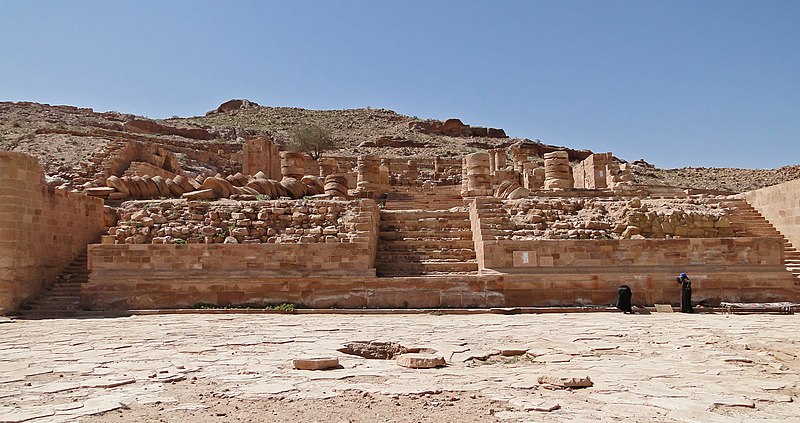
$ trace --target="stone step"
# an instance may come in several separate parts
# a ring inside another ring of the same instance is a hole
[[[472,230],[428,230],[426,231],[401,231],[379,232],[379,237],[381,241],[403,240],[408,239],[414,240],[419,239],[429,239],[433,238],[446,239],[453,239],[472,240]]]
[[[433,230],[466,230],[471,228],[470,221],[417,221],[415,222],[382,222],[379,226],[379,231],[412,230],[422,230],[426,229]]]
[[[423,262],[419,263],[391,263],[376,265],[376,271],[379,276],[394,275],[406,275],[415,274],[438,273],[455,273],[478,272],[478,267],[477,263],[461,262]]]
[[[416,239],[394,240],[379,240],[377,247],[378,251],[401,250],[422,250],[427,249],[429,250],[445,248],[452,249],[474,249],[474,243],[471,238],[467,240],[463,239],[451,239],[447,240],[438,238],[436,239]]]
[[[418,221],[421,219],[445,219],[455,221],[469,221],[469,212],[465,211],[461,211],[455,212],[446,210],[440,211],[416,210],[400,210],[398,211],[382,211],[380,217],[382,222],[401,222]]]
[[[378,252],[376,259],[376,263],[410,263],[432,261],[450,262],[473,261],[477,258],[474,250],[460,250],[458,251],[428,251],[424,252],[410,251],[386,251]]]

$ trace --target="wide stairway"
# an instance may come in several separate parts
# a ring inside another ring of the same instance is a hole
[[[759,237],[776,237],[783,238],[784,242],[785,261],[786,269],[792,273],[794,277],[800,279],[800,252],[793,246],[791,242],[787,239],[765,218],[757,210],[744,200],[735,200],[727,204],[737,208],[737,214],[741,217],[748,236]],[[795,282],[800,285],[800,280]]]
[[[468,210],[456,186],[446,186],[424,191],[418,187],[390,193],[381,214],[375,271],[379,277],[393,277],[458,275],[477,274],[478,269]]]
[[[81,285],[88,281],[89,273],[87,263],[87,252],[85,250],[77,256],[69,266],[57,276],[55,281],[47,287],[37,296],[22,306],[21,315],[25,317],[60,317],[74,315],[80,308],[80,299]]]

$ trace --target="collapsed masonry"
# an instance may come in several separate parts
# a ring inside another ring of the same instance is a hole
[[[368,156],[311,158],[304,154],[282,151],[266,136],[247,139],[240,152],[219,148],[219,167],[233,172],[211,176],[179,168],[171,150],[138,143],[120,147],[104,164],[103,185],[72,193],[46,187],[34,159],[15,153],[0,153],[0,234],[0,312],[9,312],[25,305],[41,311],[79,309],[98,310],[190,307],[196,303],[255,306],[288,302],[310,307],[403,308],[606,305],[614,301],[618,284],[631,285],[637,304],[677,303],[674,275],[686,271],[694,281],[695,299],[712,305],[721,301],[796,301],[799,254],[785,238],[740,196],[690,195],[682,190],[634,185],[628,167],[608,153],[586,154],[576,158],[561,150],[534,155],[525,145],[474,153],[459,159],[403,159]],[[69,278],[54,276],[88,246],[86,282],[69,285]],[[48,261],[47,232],[66,242],[57,261]],[[769,210],[779,207],[797,215],[797,204],[760,202],[757,190],[745,197]]]

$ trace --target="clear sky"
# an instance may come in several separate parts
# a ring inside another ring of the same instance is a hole
[[[661,167],[696,166],[766,168],[800,163],[800,0],[713,0],[405,1],[45,1],[0,0],[0,100],[74,105],[158,117],[200,115],[231,98],[247,98],[264,105],[327,109],[381,107],[424,118],[459,118],[469,124],[504,128],[510,136],[538,139],[546,143],[613,153],[627,160],[642,158]]]

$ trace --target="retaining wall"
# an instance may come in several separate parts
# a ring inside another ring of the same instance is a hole
[[[48,188],[44,183],[43,170],[35,158],[20,153],[0,152],[0,314],[15,310],[26,300],[35,295],[73,260],[101,232],[104,222],[103,201],[86,195]]]

